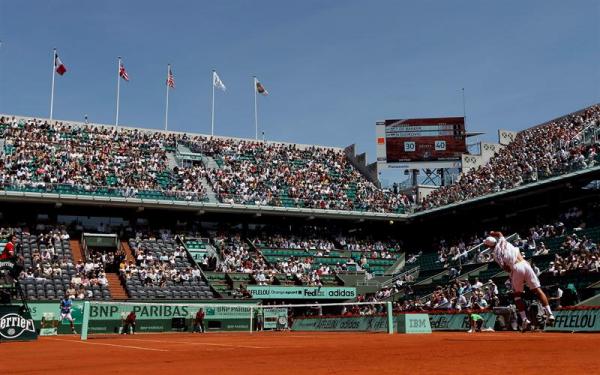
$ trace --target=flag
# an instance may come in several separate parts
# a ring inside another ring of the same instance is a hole
[[[66,67],[62,62],[59,57],[57,53],[55,53],[55,60],[54,64],[56,73],[62,76],[67,71]]]
[[[255,80],[256,92],[265,96],[268,95],[268,92],[260,82],[255,77]]]
[[[223,90],[221,91],[226,91],[226,87],[222,81],[221,80],[216,71],[213,71],[213,86],[217,88]]]
[[[125,80],[125,81],[129,81],[129,77],[127,72],[123,64],[121,63],[120,62],[119,72],[119,76]]]
[[[168,75],[166,83],[168,87],[173,88],[175,88],[175,83],[173,74],[170,66],[169,65],[168,71]]]

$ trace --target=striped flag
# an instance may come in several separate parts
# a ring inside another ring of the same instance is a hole
[[[269,93],[257,78],[255,78],[255,80],[256,92],[262,95],[267,96]]]
[[[124,79],[125,81],[129,81],[129,77],[127,72],[122,62],[120,62],[119,73],[120,77]]]
[[[170,64],[168,70],[168,76],[166,82],[167,86],[171,88],[175,88],[175,82],[173,74],[171,68]]]
[[[63,64],[59,57],[57,53],[55,53],[55,60],[54,65],[56,73],[62,76],[66,72],[67,72],[66,66]]]

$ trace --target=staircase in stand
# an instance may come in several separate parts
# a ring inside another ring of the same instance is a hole
[[[123,300],[128,299],[127,293],[123,286],[119,277],[116,273],[106,273],[106,277],[108,281],[108,285],[110,292],[112,300]]]
[[[124,252],[125,252],[126,258],[127,261],[134,262],[135,260],[131,249],[127,241],[121,241],[121,247]]]
[[[84,261],[85,257],[84,258],[83,250],[79,241],[77,240],[70,240],[70,246],[72,253],[74,263],[76,263],[80,261]]]

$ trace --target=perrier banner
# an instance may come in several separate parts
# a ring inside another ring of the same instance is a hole
[[[19,305],[0,305],[0,341],[17,340],[33,340],[37,339],[35,325],[30,313],[26,311]]]

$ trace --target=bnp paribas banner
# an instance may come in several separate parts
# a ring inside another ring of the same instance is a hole
[[[556,320],[553,327],[546,327],[544,331],[558,331],[581,332],[600,332],[600,309],[595,309],[591,310],[565,310],[555,311],[554,313]]]
[[[202,307],[205,313],[205,319],[210,320],[243,319],[249,319],[251,306],[257,306],[252,304],[236,306],[231,306],[215,304],[199,305],[187,304],[129,304],[125,303],[113,304],[109,303],[95,304],[90,304],[90,321],[119,320],[133,310],[137,314],[137,320],[149,320],[179,318],[190,318],[195,317],[196,312]],[[33,321],[41,321],[44,317],[49,320],[51,316],[59,317],[60,313],[59,302],[54,303],[29,303],[32,315]],[[72,316],[75,320],[75,324],[81,324],[83,315],[83,301],[73,301]]]
[[[247,289],[254,299],[319,299],[323,300],[328,299],[336,299],[343,300],[354,299],[357,297],[356,288],[350,287],[319,287],[271,286],[248,286]]]

